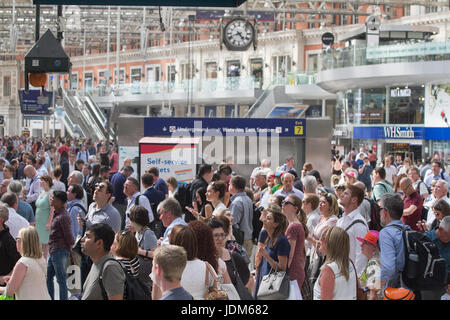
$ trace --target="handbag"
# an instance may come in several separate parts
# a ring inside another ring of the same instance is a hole
[[[230,255],[233,266],[233,272],[235,276],[236,280],[236,284],[235,286],[236,290],[238,293],[241,300],[254,300],[253,297],[243,283],[241,279],[238,271],[235,264],[232,254],[230,251]]]
[[[276,271],[272,272],[272,268],[269,273],[262,278],[257,295],[257,300],[285,300],[289,297],[290,285],[290,278],[288,273],[284,271]]]
[[[367,294],[359,285],[359,280],[357,275],[356,268],[352,260],[350,260],[352,264],[355,271],[356,279],[356,290],[357,300],[367,300]]]
[[[151,284],[152,282],[150,276],[149,276],[152,271],[152,269],[153,259],[151,258],[140,255],[137,255],[139,262],[140,267],[139,274],[139,280],[144,283],[151,288]],[[141,245],[144,239],[145,232],[150,229],[146,228],[142,237],[138,245],[141,249],[142,247]]]
[[[206,301],[207,300],[228,300],[228,295],[226,291],[218,287],[218,282],[213,271],[211,269],[210,265],[206,262],[205,261],[206,269],[205,283],[207,289],[204,297]],[[209,274],[210,272],[212,276],[214,281],[213,285],[210,288],[209,283]]]
[[[318,278],[320,274],[321,268],[326,259],[326,257],[322,255],[319,254],[315,251],[313,255],[312,254],[311,259],[309,267],[309,278],[306,279],[309,280],[311,288],[315,286],[314,285]]]

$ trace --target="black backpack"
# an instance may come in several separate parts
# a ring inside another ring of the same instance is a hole
[[[369,229],[369,230],[373,230],[380,231],[382,228],[380,218],[380,213],[381,209],[377,202],[374,200],[370,198],[365,198],[370,204],[370,221],[368,225]]]
[[[101,272],[99,278],[99,284],[102,292],[103,300],[108,300],[107,294],[102,282],[103,276],[103,269],[106,262],[111,260],[115,261],[119,264],[125,274],[125,283],[124,296],[124,300],[151,300],[150,293],[148,289],[139,279],[135,277],[123,267],[121,263],[115,259],[111,258],[106,260],[102,265]]]
[[[402,231],[402,235],[405,248],[405,266],[402,274],[402,278],[407,287],[414,290],[433,290],[442,288],[446,285],[447,270],[445,261],[440,254],[437,246],[423,233],[408,229],[402,227],[394,224],[392,226]]]

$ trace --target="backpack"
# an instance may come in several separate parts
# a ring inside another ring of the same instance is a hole
[[[124,268],[120,262],[113,258],[110,258],[105,261],[102,266],[101,271],[99,278],[99,284],[102,292],[103,300],[108,300],[108,297],[102,281],[103,277],[103,269],[107,261],[116,261],[120,266],[125,274],[124,300],[151,300],[151,297],[147,287],[139,280]]]
[[[431,190],[430,187],[427,186],[424,182],[420,180],[416,187],[416,189],[415,189],[419,194],[420,196],[420,188],[421,184],[424,184],[427,189],[428,194],[432,195],[431,194]]]
[[[377,202],[375,202],[375,200],[366,197],[365,199],[370,203],[370,221],[368,224],[369,230],[373,230],[380,231],[382,228],[380,218],[380,211],[381,209]]]
[[[408,288],[415,290],[434,290],[445,286],[446,283],[447,271],[445,260],[442,258],[436,245],[423,233],[408,229],[402,227],[394,224],[393,226],[402,231],[402,236],[405,248],[405,266],[402,275],[403,281]]]

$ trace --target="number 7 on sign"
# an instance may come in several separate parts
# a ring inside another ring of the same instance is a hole
[[[303,135],[303,126],[295,126],[294,129],[294,134],[297,135]]]

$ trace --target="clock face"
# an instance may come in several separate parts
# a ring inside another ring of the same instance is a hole
[[[224,33],[223,38],[225,44],[229,50],[246,50],[251,44],[254,40],[255,35],[255,31],[253,25],[245,19],[241,18],[236,18],[227,23],[224,29]]]

